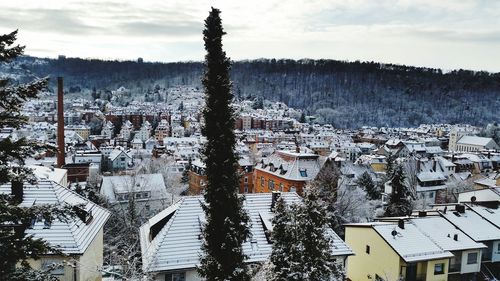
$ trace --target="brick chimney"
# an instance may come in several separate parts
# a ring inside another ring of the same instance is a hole
[[[63,93],[63,78],[58,76],[57,80],[58,84],[57,105],[57,117],[58,121],[57,130],[57,167],[60,168],[65,164],[65,154],[64,131],[64,116]]]

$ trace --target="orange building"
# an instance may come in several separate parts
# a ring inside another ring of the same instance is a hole
[[[200,194],[205,187],[206,186],[207,178],[205,174],[205,164],[197,158],[196,160],[191,163],[189,173],[189,194],[192,195]],[[239,160],[239,164],[240,168],[239,171],[241,175],[240,178],[239,193],[251,193],[253,189],[253,165],[248,159],[244,158]]]
[[[294,192],[301,194],[306,183],[314,179],[322,167],[319,159],[319,155],[306,153],[283,151],[276,151],[274,154],[264,159],[256,165],[254,172],[254,193],[275,191]]]

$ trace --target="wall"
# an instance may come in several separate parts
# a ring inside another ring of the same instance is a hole
[[[481,257],[481,251],[479,250],[470,250],[466,251],[462,251],[461,268],[460,274],[475,272],[479,272],[480,271]],[[467,258],[469,253],[474,253],[475,251],[478,255],[478,256],[476,264],[472,264],[468,265],[467,262]]]
[[[101,273],[98,269],[102,268],[103,264],[103,229],[101,229],[87,249],[83,255],[79,259],[78,277],[78,281],[93,281],[102,280]]]
[[[295,187],[298,194],[302,194],[302,190],[305,184],[305,181],[296,181],[288,180],[266,172],[265,171],[254,169],[254,175],[253,184],[254,188],[253,193],[268,193],[274,191],[268,188],[268,184],[269,180],[274,180],[274,190],[278,191],[289,192],[291,187]],[[261,185],[261,177],[264,177],[264,186]],[[280,190],[280,184],[283,184],[283,190]]]
[[[492,262],[499,262],[500,260],[500,241],[493,241],[492,246],[493,244],[492,253]]]
[[[427,262],[427,268],[426,281],[448,281],[448,277],[449,259],[442,259],[438,260],[432,260]],[[436,263],[444,263],[444,273],[442,274],[434,275],[434,268]]]
[[[400,266],[403,265],[400,258],[380,236],[374,231],[372,227],[354,227],[346,226],[346,242],[356,254],[347,258],[347,277],[353,281],[374,281],[376,274],[389,281],[394,281],[398,279],[400,271]],[[370,245],[370,254],[366,254],[366,245]],[[370,274],[371,279],[367,278]]]

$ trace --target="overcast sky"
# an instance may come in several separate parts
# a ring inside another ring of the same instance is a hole
[[[140,0],[136,1],[114,0],[68,0],[41,1],[41,0],[0,1],[0,34],[19,29],[19,42],[27,45],[26,54],[51,58],[61,54],[71,57],[114,59],[136,59],[141,56],[147,61],[170,61],[203,60],[204,54],[202,36],[203,22],[211,6],[221,9],[224,28],[228,34],[224,39],[225,50],[232,59],[277,58],[322,58],[384,62],[449,69],[462,68],[500,72],[500,1],[494,0],[279,0],[246,1],[232,0],[225,1],[185,0]]]

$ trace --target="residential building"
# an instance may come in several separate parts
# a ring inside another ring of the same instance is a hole
[[[307,153],[284,151],[277,151],[272,155],[264,159],[256,165],[254,173],[254,192],[270,192],[274,191],[295,192],[302,194],[302,190],[306,183],[314,179],[320,170],[322,165],[320,162],[319,155]]]
[[[107,210],[64,187],[49,180],[40,180],[35,184],[24,183],[24,190],[23,199],[20,206],[25,207],[44,204],[57,205],[66,203],[75,207],[77,216],[66,221],[56,220],[49,222],[42,219],[33,222],[26,232],[27,235],[33,235],[34,239],[41,238],[60,251],[64,255],[56,254],[46,254],[36,260],[32,259],[27,261],[32,268],[44,270],[53,264],[62,264],[61,268],[54,269],[50,273],[61,280],[70,280],[81,281],[102,279],[100,269],[103,264],[103,228],[110,215]],[[11,194],[11,184],[0,185],[0,194]]]
[[[201,205],[204,201],[203,196],[187,196],[182,198],[175,204],[153,217],[140,228],[141,247],[144,272],[152,275],[154,280],[181,280],[186,281],[203,280],[196,274],[196,267],[199,263],[202,242],[200,238],[202,234],[201,230],[206,220]],[[271,210],[272,200],[278,198],[269,192],[261,194],[245,194],[243,208],[248,213],[251,223],[250,228],[251,236],[242,246],[247,263],[262,263],[267,260],[272,250],[271,238],[272,226],[271,220],[274,215]],[[332,240],[331,252],[339,263],[344,264],[346,257],[353,254],[352,250],[340,239],[336,233],[330,229],[326,232]],[[281,195],[287,204],[302,202],[296,193],[282,193]]]

